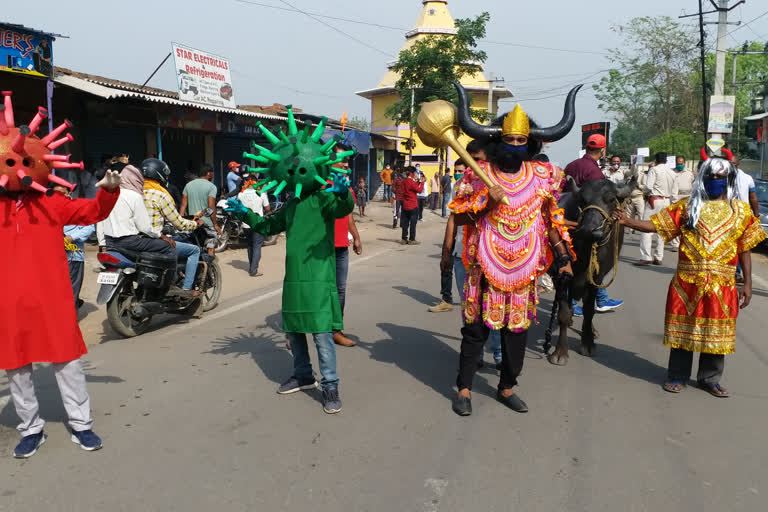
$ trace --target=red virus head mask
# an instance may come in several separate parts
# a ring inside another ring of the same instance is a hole
[[[47,110],[41,107],[29,124],[16,127],[15,123],[10,91],[2,91],[3,102],[0,106],[0,193],[33,190],[52,196],[53,190],[45,188],[48,183],[64,186],[73,190],[74,185],[53,174],[54,169],[83,169],[83,163],[69,163],[70,155],[52,154],[53,150],[65,143],[73,140],[72,134],[63,134],[72,124],[66,120],[42,139],[36,135],[42,122],[49,116]]]

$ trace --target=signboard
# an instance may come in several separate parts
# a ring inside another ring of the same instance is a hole
[[[731,133],[733,129],[733,120],[734,114],[735,96],[711,96],[710,107],[708,133]]]
[[[0,23],[0,71],[4,71],[35,76],[53,78],[53,64],[52,43],[55,38],[46,34],[25,29],[17,26]]]
[[[638,148],[637,151],[637,156],[640,157],[648,157],[650,156],[650,152],[648,147],[643,147],[645,148]]]
[[[606,139],[606,145],[609,145],[610,122],[600,122],[598,123],[594,123],[582,125],[582,148],[586,148],[587,141],[590,136],[594,134],[599,134],[603,135]]]
[[[667,156],[667,163],[666,161],[667,166],[673,169],[675,168],[676,164],[676,156]]]
[[[713,154],[719,154],[719,151],[725,146],[725,141],[717,139],[710,139],[705,142],[707,146]]]
[[[198,50],[172,43],[172,51],[174,58],[179,96],[180,100],[206,104],[212,106],[235,109],[237,105],[234,96],[232,85],[229,62],[224,58]]]

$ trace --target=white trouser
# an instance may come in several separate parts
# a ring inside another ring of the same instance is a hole
[[[640,259],[645,261],[654,260],[662,261],[664,253],[664,241],[661,236],[656,233],[642,233],[640,243]],[[659,212],[670,205],[669,199],[655,199],[653,208],[648,201],[646,203],[643,215],[643,220],[650,220],[651,216]],[[652,252],[652,246],[655,239],[656,243]]]
[[[630,196],[630,199],[627,204],[627,213],[630,218],[640,220],[644,217],[643,216],[645,205],[645,198],[641,195]]]
[[[69,419],[68,424],[73,431],[82,431],[91,429],[93,422],[91,414],[89,396],[87,391],[85,374],[82,369],[80,358],[66,363],[56,363],[52,365],[64,407]],[[39,415],[39,406],[32,377],[33,369],[32,364],[12,370],[7,370],[10,390],[17,414],[21,421],[16,429],[24,436],[40,433],[43,429],[45,423]]]

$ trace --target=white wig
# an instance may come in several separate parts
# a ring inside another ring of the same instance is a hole
[[[704,202],[713,199],[708,196],[704,186],[705,181],[713,179],[727,179],[727,188],[726,197],[729,204],[737,197],[736,188],[735,184],[737,173],[736,169],[730,161],[724,158],[718,157],[711,157],[703,163],[695,180],[692,187],[692,191],[689,202],[689,216],[686,225],[687,229],[694,229],[698,223]]]

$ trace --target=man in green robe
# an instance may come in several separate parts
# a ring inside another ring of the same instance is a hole
[[[333,174],[333,187],[316,191],[301,199],[293,199],[273,216],[262,217],[248,210],[243,211],[235,205],[232,211],[237,214],[254,230],[265,237],[285,232],[287,241],[282,303],[283,328],[289,340],[294,360],[294,374],[278,388],[278,394],[289,394],[318,387],[311,365],[306,334],[312,334],[318,352],[324,412],[331,414],[341,411],[338,387],[339,379],[336,370],[336,355],[332,332],[344,329],[336,284],[334,229],[335,220],[349,215],[354,210],[354,201],[348,189],[348,178]]]

